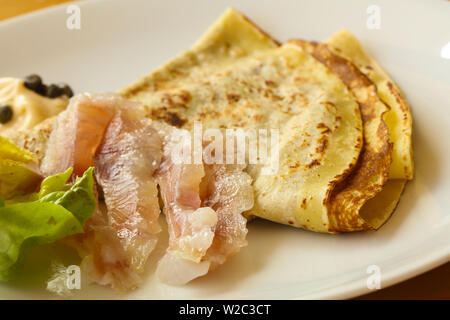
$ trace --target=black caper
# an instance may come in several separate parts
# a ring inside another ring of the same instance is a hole
[[[45,97],[47,96],[47,85],[43,84],[41,84],[35,91],[36,93]]]
[[[47,88],[46,92],[46,96],[49,98],[55,98],[61,96],[63,93],[64,95],[63,89],[58,86],[54,84],[50,84]]]
[[[64,83],[59,83],[58,86],[62,92],[61,95],[65,95],[69,98],[71,98],[74,94],[70,86],[69,85]]]
[[[0,107],[0,123],[5,124],[11,120],[13,116],[13,111],[11,106],[9,105],[3,105],[1,106]]]
[[[31,90],[37,92],[42,85],[42,80],[40,76],[36,74],[31,74],[25,78],[24,83],[25,87],[26,87]]]

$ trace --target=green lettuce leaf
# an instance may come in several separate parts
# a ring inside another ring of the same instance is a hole
[[[42,180],[42,178],[38,171],[38,167],[36,159],[34,155],[28,151],[15,145],[8,139],[0,136],[0,198],[8,199],[17,195],[22,195],[36,190]]]
[[[21,202],[22,198],[14,199],[15,203],[8,201],[6,206],[0,198],[0,280],[8,280],[27,250],[37,245],[52,243],[67,236],[83,232],[83,225],[95,210],[96,200],[93,187],[94,185],[93,168],[89,168],[81,178],[77,178],[71,186],[66,184],[72,173],[72,169],[67,170],[66,172],[49,177],[43,181],[39,192],[28,196],[29,199],[37,199],[33,201]]]
[[[56,192],[68,190],[70,186],[66,184],[70,177],[71,177],[73,170],[74,169],[70,168],[64,172],[50,176],[44,179],[45,180],[41,183],[41,187],[39,192],[38,195],[39,198],[42,198],[47,195],[53,192]]]
[[[78,177],[71,187],[65,190],[68,186],[66,184],[72,173],[72,167],[64,173],[46,178],[42,183],[39,198],[41,202],[52,202],[65,208],[71,212],[78,220],[82,224],[84,224],[94,211],[96,206],[96,199],[93,193],[94,184],[93,173],[93,168],[89,167],[81,178]]]
[[[50,243],[54,242],[69,235],[79,233],[83,231],[83,227],[70,211],[59,205],[49,202],[40,203],[32,202],[7,206],[0,208],[0,280],[7,280],[10,276],[13,268],[25,251],[34,246]]]

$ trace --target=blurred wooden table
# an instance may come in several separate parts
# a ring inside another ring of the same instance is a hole
[[[50,6],[67,2],[72,0],[0,0],[0,21],[22,14],[43,8]]]
[[[372,293],[360,297],[357,299],[450,299],[450,263],[446,264],[422,275],[399,284],[385,289],[378,290]],[[7,19],[25,13],[53,5],[71,1],[69,0],[0,0],[0,20]]]

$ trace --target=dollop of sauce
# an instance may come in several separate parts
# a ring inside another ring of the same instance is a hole
[[[68,96],[63,96],[51,99],[40,95],[26,88],[22,79],[12,78],[0,78],[0,106],[5,105],[11,106],[13,113],[11,120],[6,123],[0,125],[0,135],[7,136],[10,132],[14,132],[20,130],[26,130],[30,129],[39,123],[50,117],[57,115],[67,107],[69,100]]]

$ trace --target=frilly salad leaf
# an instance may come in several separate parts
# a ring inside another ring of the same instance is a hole
[[[78,220],[82,224],[84,224],[94,211],[96,206],[96,198],[93,193],[94,187],[93,168],[91,167],[85,171],[83,177],[78,177],[71,187],[65,184],[72,175],[72,168],[63,173],[48,177],[42,182],[41,189],[39,193],[39,198],[41,202],[52,202],[65,208],[71,212]]]
[[[0,136],[0,197],[4,199],[8,199],[14,196],[31,192],[37,188],[42,180],[42,176],[39,174],[36,160],[33,154],[15,145],[8,139]]]
[[[67,236],[83,232],[83,225],[96,209],[96,199],[94,192],[93,168],[91,167],[71,185],[66,184],[72,173],[72,168],[64,172],[47,178],[43,181],[39,192],[28,196],[29,199],[37,199],[33,201],[19,202],[24,198],[17,198],[7,201],[6,205],[0,199],[0,280],[8,280],[21,258],[33,246],[52,243]]]
[[[8,139],[4,137],[0,136],[0,154],[2,158],[23,162],[28,162],[35,161],[35,158],[33,154],[28,151],[17,146]]]

